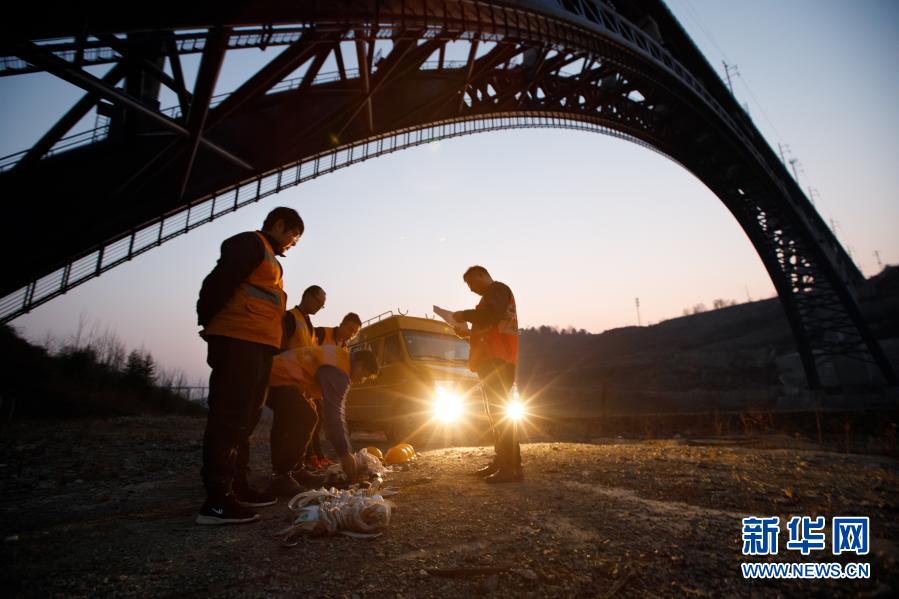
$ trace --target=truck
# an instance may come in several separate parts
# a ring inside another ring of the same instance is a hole
[[[351,352],[366,349],[375,353],[381,368],[378,377],[350,388],[345,405],[347,423],[350,431],[383,431],[390,442],[422,442],[439,434],[478,443],[489,437],[483,399],[476,375],[468,369],[469,342],[457,336],[452,328],[440,320],[396,314],[390,311],[366,321],[350,347]]]

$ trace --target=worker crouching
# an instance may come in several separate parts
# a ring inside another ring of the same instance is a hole
[[[331,345],[307,347],[286,351],[274,357],[270,378],[270,386],[292,386],[297,388],[305,400],[305,415],[297,423],[296,434],[307,443],[319,418],[323,419],[325,435],[339,458],[343,470],[350,484],[356,480],[357,468],[345,419],[345,398],[351,384],[360,383],[370,377],[377,376],[379,367],[374,353],[368,350],[360,350],[351,354],[347,348]],[[316,410],[315,398],[321,398],[321,414]]]

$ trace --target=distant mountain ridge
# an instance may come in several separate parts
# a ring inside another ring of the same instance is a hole
[[[807,386],[792,334],[779,300],[772,298],[671,319],[652,326],[617,328],[598,334],[561,333],[548,327],[523,330],[521,338],[520,385],[532,395],[546,395],[548,400],[597,404],[598,395],[606,410],[682,410],[717,408],[762,404],[768,407],[784,401],[784,397],[803,393]],[[860,301],[866,319],[895,366],[899,370],[899,266],[890,266],[868,280]],[[854,364],[838,365],[843,368],[865,367]]]

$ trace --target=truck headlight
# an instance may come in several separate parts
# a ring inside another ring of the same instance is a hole
[[[508,419],[516,422],[525,419],[527,415],[526,404],[521,398],[517,384],[513,384],[510,390],[508,401],[505,407],[506,417]]]
[[[506,406],[506,417],[513,421],[518,421],[522,419],[526,416],[525,404],[520,399],[511,399]]]
[[[451,388],[447,386],[438,384],[435,389],[434,408],[435,417],[444,422],[453,422],[459,419],[462,414],[463,408],[462,398]]]

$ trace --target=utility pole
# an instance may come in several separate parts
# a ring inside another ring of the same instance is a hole
[[[725,76],[727,81],[728,86],[733,97],[734,93],[732,83],[731,74],[739,76],[738,66],[734,65],[728,65],[725,61],[721,60],[724,67]]]
[[[794,174],[794,177],[798,185],[799,180],[796,165],[799,161],[797,158],[792,158],[788,161],[791,166]]]
[[[788,153],[790,150],[789,145],[785,144],[782,144],[778,142],[778,148],[782,162],[786,167],[787,162],[784,153],[785,149]]]
[[[877,262],[878,267],[882,269],[883,265],[880,256],[878,249],[873,252],[875,258]]]
[[[638,320],[638,326],[642,326],[641,318],[640,313],[640,302],[639,298],[636,298],[635,302],[636,304],[636,308]]]
[[[815,198],[820,196],[817,189],[815,188],[809,187],[809,198],[814,207],[815,203]]]
[[[752,302],[752,299],[749,292],[748,285],[745,285],[745,289],[747,298],[747,302]]]

